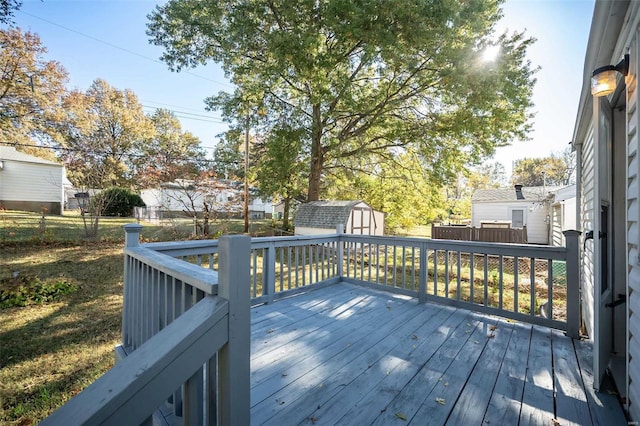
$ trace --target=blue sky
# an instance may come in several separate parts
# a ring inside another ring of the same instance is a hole
[[[39,34],[48,51],[48,57],[60,62],[69,72],[70,87],[85,90],[95,78],[101,78],[120,89],[128,88],[134,91],[148,113],[159,106],[174,110],[180,118],[184,129],[190,131],[200,138],[204,147],[212,148],[217,140],[216,135],[227,129],[218,114],[205,111],[203,100],[206,96],[231,88],[220,69],[214,64],[179,73],[170,72],[158,59],[162,52],[160,48],[149,45],[146,33],[146,16],[158,2],[147,0],[24,0],[21,10],[16,13],[15,23],[22,28]],[[585,52],[594,3],[592,0],[508,0],[504,6],[505,16],[498,26],[499,30],[524,31],[538,40],[528,53],[533,65],[541,67],[533,97],[535,117],[531,141],[514,143],[511,147],[500,148],[494,159],[503,163],[509,174],[513,160],[525,157],[539,157],[562,151],[571,139],[581,87]]]

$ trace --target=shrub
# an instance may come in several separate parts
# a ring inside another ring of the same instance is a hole
[[[91,210],[93,214],[99,214],[103,216],[112,216],[127,217],[132,216],[134,207],[144,207],[145,205],[140,196],[128,189],[124,188],[113,187],[101,192],[92,199]]]

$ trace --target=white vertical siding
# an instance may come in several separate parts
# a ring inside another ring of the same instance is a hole
[[[594,140],[593,121],[580,148],[582,151],[582,178],[581,187],[577,189],[581,192],[581,203],[580,207],[582,230],[592,230],[594,226],[595,185],[594,150]],[[594,321],[594,287],[593,240],[590,240],[585,244],[582,259],[581,272],[582,304],[583,318],[589,336],[593,339]]]
[[[550,244],[556,246],[562,246],[565,244],[564,235],[562,234],[563,218],[563,205],[558,203],[551,207],[551,239]]]
[[[639,55],[637,42],[638,32],[630,45],[630,74],[627,78],[627,199],[627,240],[628,262],[628,306],[627,323],[629,340],[628,345],[628,394],[630,403],[629,410],[631,417],[636,421],[640,419],[640,303],[638,295],[640,295],[640,230],[638,222],[640,218],[639,199],[639,186],[638,181],[640,165],[638,159],[638,128],[637,89],[638,59]]]

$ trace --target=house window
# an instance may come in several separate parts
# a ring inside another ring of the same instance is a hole
[[[524,225],[524,210],[520,209],[515,209],[511,211],[511,224],[512,228],[522,228]]]

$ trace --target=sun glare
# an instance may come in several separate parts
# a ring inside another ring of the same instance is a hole
[[[485,62],[492,62],[496,60],[500,52],[500,46],[498,45],[491,45],[486,47],[482,53],[482,60]]]

